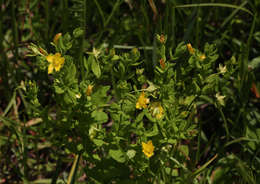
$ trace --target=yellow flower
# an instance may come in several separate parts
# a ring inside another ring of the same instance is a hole
[[[154,147],[151,140],[146,143],[142,142],[142,150],[145,155],[149,158],[153,155],[154,149]]]
[[[92,94],[93,86],[94,85],[88,85],[86,92],[86,95],[89,96]]]
[[[163,115],[164,111],[163,107],[162,107],[160,102],[153,102],[151,106],[151,108],[152,116],[156,118],[157,119],[161,119]]]
[[[51,54],[50,53],[47,57],[46,55],[46,58],[49,63],[48,70],[48,74],[54,73],[53,72],[54,68],[57,71],[59,71],[63,65],[65,60],[65,59],[63,56],[62,58],[60,53],[56,53],[55,55]]]
[[[202,62],[206,57],[205,54],[201,54],[203,55],[199,55],[201,56],[199,57]]]
[[[219,69],[221,74],[222,73],[223,74],[227,71],[226,66],[222,66],[222,64],[219,64]]]
[[[136,104],[136,109],[148,108],[147,107],[148,102],[149,104],[149,98],[147,98],[146,99],[145,94],[146,93],[142,92],[138,99],[137,103]]]
[[[101,51],[95,48],[93,48],[93,51],[92,51],[95,58],[98,58],[101,52]]]
[[[186,45],[188,50],[190,54],[194,54],[195,52],[195,51],[191,44],[189,43]]]
[[[59,39],[62,35],[62,33],[59,33],[55,35],[53,41],[55,44],[56,46],[57,44]]]
[[[79,94],[81,93],[77,94],[74,96],[78,99],[81,98],[81,94]]]
[[[225,96],[221,96],[219,92],[218,92],[215,96],[218,101],[220,105],[224,106],[225,104],[224,100]]]

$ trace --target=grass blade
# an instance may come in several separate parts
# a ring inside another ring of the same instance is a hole
[[[192,179],[194,177],[195,177],[205,169],[206,169],[209,164],[211,163],[217,158],[218,154],[217,154],[202,166],[194,172],[191,174]]]
[[[179,5],[175,6],[175,8],[184,8],[199,7],[218,7],[231,8],[240,10],[245,12],[253,16],[253,13],[249,10],[240,6],[230,4],[220,3],[197,3],[199,4],[195,4]]]
[[[80,155],[76,155],[76,158],[75,156],[74,161],[71,169],[70,172],[68,179],[67,184],[74,184],[75,180],[75,178],[79,162],[80,158]]]

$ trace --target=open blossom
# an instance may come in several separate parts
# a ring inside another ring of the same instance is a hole
[[[147,107],[148,102],[149,104],[149,98],[147,98],[146,99],[145,94],[146,93],[142,92],[138,99],[137,103],[136,104],[136,109],[148,108]]]
[[[162,107],[160,102],[153,102],[151,106],[151,110],[152,116],[156,118],[157,119],[161,119],[163,115],[164,111],[163,107]]]
[[[191,44],[189,43],[186,45],[188,50],[190,54],[194,54],[195,52],[195,51]]]
[[[47,57],[46,55],[46,58],[49,63],[48,70],[48,74],[54,73],[53,72],[54,68],[56,70],[54,71],[59,71],[63,65],[65,60],[65,59],[63,56],[62,58],[60,53],[56,53],[55,55],[51,54],[50,53]]]
[[[74,96],[78,99],[81,98],[81,94],[79,94],[81,93],[77,94]]]
[[[95,58],[98,58],[101,52],[101,51],[95,48],[93,48],[93,54]]]
[[[222,72],[222,74],[226,72],[227,71],[226,66],[222,66],[222,64],[219,64],[219,69],[221,74]]]
[[[154,151],[154,147],[151,140],[146,143],[142,142],[142,150],[145,155],[149,158],[153,155]]]
[[[220,93],[218,93],[215,95],[220,105],[224,106],[225,105],[224,100],[225,96],[220,95]]]

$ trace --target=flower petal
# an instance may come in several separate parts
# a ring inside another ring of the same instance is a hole
[[[46,56],[46,60],[51,63],[53,62],[54,57],[51,53],[50,55]]]
[[[54,68],[52,64],[49,64],[48,69],[48,74],[54,73],[53,72],[53,70]]]

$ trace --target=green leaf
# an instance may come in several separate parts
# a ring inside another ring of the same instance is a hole
[[[64,91],[61,87],[54,85],[55,92],[58,94],[63,94],[64,92]]]
[[[166,167],[165,170],[167,174],[172,176],[177,177],[179,175],[178,170],[179,169],[175,169],[168,167]]]
[[[69,90],[71,89],[67,90],[65,94],[64,95],[64,100],[66,104],[75,104],[77,100],[76,101],[76,97],[77,93],[73,90]]]
[[[93,60],[92,58],[91,68],[96,77],[99,78],[101,75],[101,71],[100,66],[96,59],[92,56]]]
[[[118,161],[116,162],[124,163],[126,159],[124,154],[121,150],[117,150],[111,149],[109,150],[109,154],[114,160]]]
[[[177,141],[176,139],[168,139],[167,142],[171,144],[175,144],[174,145],[178,142]]]
[[[159,88],[159,86],[154,85],[152,82],[148,81],[147,81],[149,85],[149,87],[144,90],[151,92],[152,92]]]
[[[106,143],[102,140],[98,139],[93,139],[94,144],[98,146],[99,147],[103,145],[104,144]]]
[[[185,106],[186,105],[190,105],[196,97],[197,96],[192,95],[191,96],[187,96],[184,101]]]
[[[98,154],[94,154],[92,155],[94,159],[101,161],[101,159]]]
[[[89,63],[91,63],[91,56],[93,60],[93,57],[95,56],[91,55],[90,55],[87,61],[86,57],[83,58],[83,63],[85,68],[87,72],[89,71],[90,67]]]
[[[134,158],[134,157],[136,153],[136,151],[132,149],[130,150],[128,150],[126,154],[127,154],[128,158],[130,159]]]
[[[108,117],[106,113],[102,111],[94,111],[91,113],[91,117],[95,119],[94,120],[98,122],[99,123],[103,123],[108,121]]]
[[[150,131],[144,134],[146,135],[144,136],[151,137],[158,135],[159,131],[158,130],[157,124],[155,123],[154,123],[152,131]]]
[[[196,81],[193,80],[192,85],[193,83],[194,88],[196,93],[199,93],[200,92],[200,88]]]
[[[203,95],[199,96],[199,98],[205,100],[205,101],[210,103],[213,104],[214,104],[214,100],[211,98],[207,96]]]
[[[145,112],[143,110],[142,112],[138,114],[135,120],[137,122],[141,122],[142,121],[145,114]]]
[[[185,156],[188,156],[189,154],[189,147],[186,145],[180,145],[179,148],[184,155],[185,153]]]
[[[184,42],[182,42],[178,44],[175,50],[175,52],[173,58],[170,58],[174,60],[177,59],[187,51],[187,47]]]
[[[114,61],[119,60],[121,58],[117,55],[114,55],[111,60]]]
[[[82,151],[84,148],[82,144],[78,144],[77,147],[77,151]]]
[[[255,69],[259,67],[260,65],[260,56],[258,57],[257,57],[251,60],[249,64],[249,68],[250,67],[253,69]]]
[[[71,86],[72,84],[77,83],[76,74],[76,67],[73,63],[73,58],[69,56],[65,56],[65,60],[67,60],[64,62],[68,63],[64,66],[64,74],[63,79],[65,85],[66,83],[66,86]]]
[[[92,101],[92,103],[98,105],[96,106],[101,106],[107,103],[108,103],[108,102],[111,97],[112,96],[107,95],[107,92],[110,88],[110,86],[102,86],[100,87],[101,86],[97,87],[97,91],[94,92],[91,97]]]
[[[64,53],[72,47],[72,43],[70,34],[66,33],[64,36],[60,37],[59,41],[58,39],[58,44],[60,47],[64,52]]]
[[[84,33],[84,30],[81,28],[76,28],[75,30],[74,28],[73,35],[75,38],[81,37]]]

